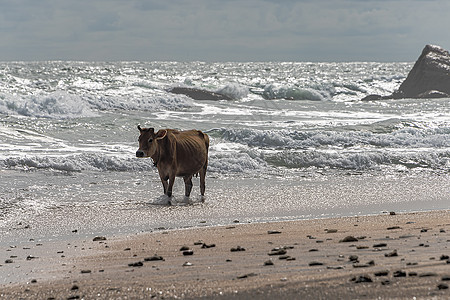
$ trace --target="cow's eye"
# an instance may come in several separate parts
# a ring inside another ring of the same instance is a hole
[[[147,141],[150,143],[152,143],[153,139],[151,138]]]

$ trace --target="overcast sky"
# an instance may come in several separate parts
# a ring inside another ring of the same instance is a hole
[[[426,44],[436,44],[450,50],[450,0],[444,0],[122,0],[0,0],[0,61],[19,60],[66,60],[109,61],[113,60],[238,61],[415,61]]]

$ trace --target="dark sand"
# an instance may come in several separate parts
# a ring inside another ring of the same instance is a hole
[[[105,236],[106,240],[73,240],[38,243],[32,241],[1,248],[0,273],[4,284],[0,285],[0,299],[122,299],[179,298],[196,299],[202,297],[209,299],[411,299],[450,299],[449,281],[450,277],[450,210],[441,211],[341,218],[255,224],[236,224],[225,227],[215,227],[165,231],[127,236]],[[354,241],[340,242],[347,237],[353,237]],[[185,252],[179,250],[184,246],[194,253]],[[154,260],[156,255],[163,260]]]

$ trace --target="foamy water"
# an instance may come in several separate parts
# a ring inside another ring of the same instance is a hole
[[[450,169],[450,99],[394,100],[363,102],[359,100],[369,94],[390,95],[403,81],[411,67],[411,63],[226,63],[126,62],[106,63],[58,62],[0,63],[0,220],[5,224],[19,222],[37,212],[45,214],[56,207],[91,206],[97,203],[123,204],[159,202],[162,191],[156,171],[150,159],[135,159],[138,133],[137,125],[159,128],[201,129],[212,137],[207,182],[208,210],[227,197],[229,205],[246,208],[248,217],[255,221],[291,215],[279,207],[286,207],[289,212],[299,205],[305,210],[302,216],[317,217],[325,206],[323,198],[307,197],[308,203],[304,204],[300,192],[297,197],[270,187],[271,182],[281,181],[288,186],[301,190],[310,180],[320,185],[329,180],[351,181],[363,176],[385,182],[390,178],[434,179],[442,183],[437,192],[439,204],[447,199],[443,192],[449,190],[448,177]],[[224,94],[234,100],[227,101],[197,101],[186,96],[167,92],[171,87],[193,87]],[[266,193],[278,199],[276,207],[269,203],[260,204],[261,196],[254,196],[261,187],[240,183],[236,178],[264,183]],[[233,195],[232,191],[245,188],[250,196]],[[374,206],[361,213],[375,213]],[[426,206],[415,205],[413,209],[430,209]],[[180,226],[191,221],[178,219]],[[334,211],[342,213],[337,202]],[[253,209],[242,204],[249,201]],[[181,184],[177,193],[183,195]],[[334,215],[332,210],[327,210],[327,215]],[[254,209],[262,205],[268,209]]]

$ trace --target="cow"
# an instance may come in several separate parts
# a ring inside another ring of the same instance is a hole
[[[136,157],[151,157],[158,171],[164,190],[164,194],[171,198],[174,182],[176,177],[183,177],[185,184],[185,196],[189,197],[193,186],[192,181],[193,175],[200,175],[200,191],[202,196],[204,196],[205,190],[205,180],[208,161],[209,138],[208,135],[198,130],[181,131],[173,129],[162,129],[155,133],[154,128],[142,128],[138,125],[140,133],[139,140],[139,148],[136,153]]]

